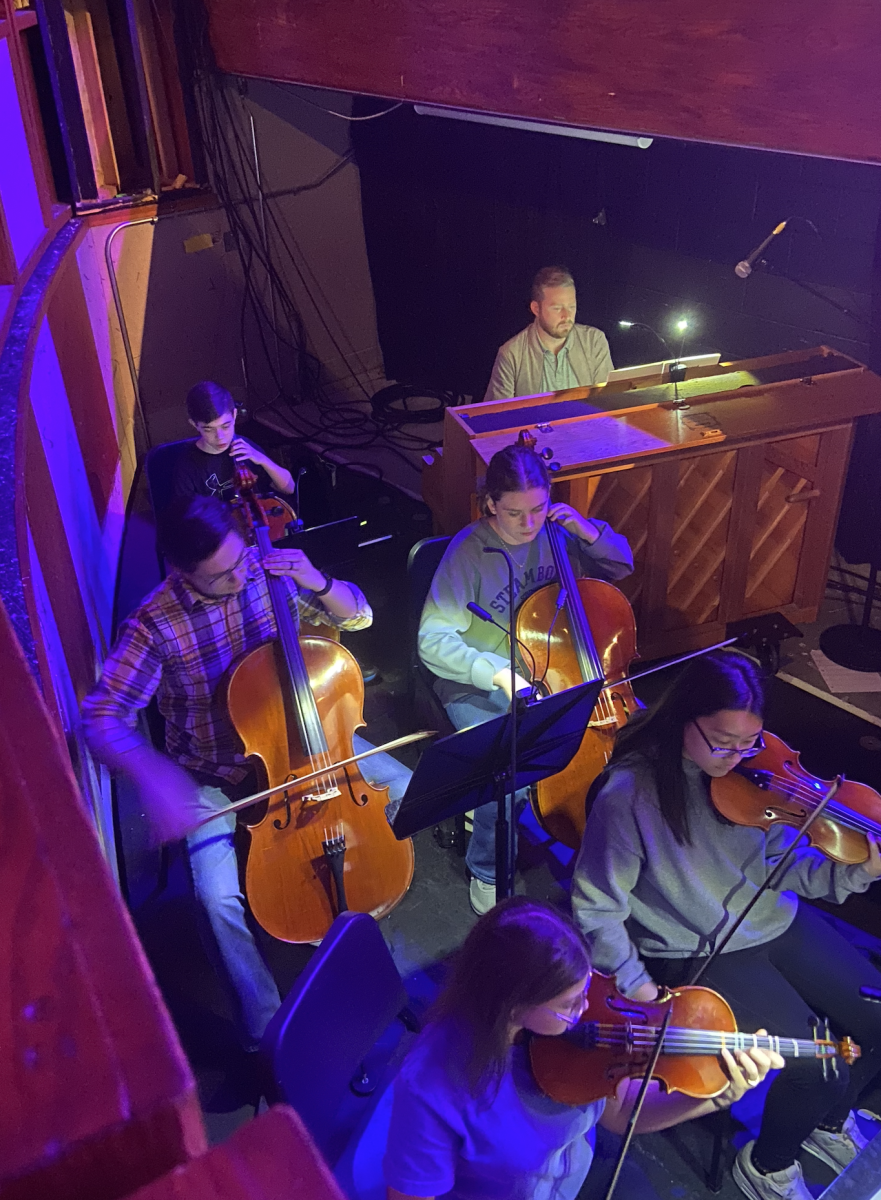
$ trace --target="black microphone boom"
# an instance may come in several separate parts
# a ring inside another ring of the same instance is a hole
[[[747,279],[752,272],[755,263],[774,239],[781,234],[787,225],[787,221],[783,221],[775,227],[771,234],[767,237],[743,260],[737,263],[734,269],[737,276],[742,279]]]
[[[494,618],[490,613],[474,602],[468,602],[465,607],[482,621],[492,624],[508,637],[510,632]],[[515,642],[525,654],[529,656],[531,667],[528,672],[531,677],[531,681],[535,686],[536,665],[531,650],[517,637]]]

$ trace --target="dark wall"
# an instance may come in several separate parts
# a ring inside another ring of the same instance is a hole
[[[798,217],[814,222],[818,235],[803,221],[793,222],[768,253],[773,266],[827,291],[842,304],[868,319],[872,309],[872,270],[881,204],[881,167],[658,139],[646,150],[419,116],[406,106],[384,118],[352,126],[362,181],[364,220],[387,376],[481,395],[498,345],[528,322],[529,283],[537,267],[561,261],[571,267],[578,283],[579,319],[606,329],[617,365],[654,359],[658,351],[649,335],[620,333],[614,323],[623,316],[667,330],[674,316],[686,311],[696,325],[685,351],[720,350],[726,359],[763,354],[825,342],[881,368],[879,346],[871,346],[868,329],[785,280],[757,272],[747,282],[736,279],[732,267],[782,219]]]

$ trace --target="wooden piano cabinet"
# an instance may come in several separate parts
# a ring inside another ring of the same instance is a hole
[[[778,610],[795,623],[814,620],[823,595],[851,437],[849,425],[817,434],[727,450],[724,443],[712,451],[600,476],[590,512],[627,536],[634,551],[635,573],[619,584],[636,611],[641,656],[651,658],[698,648],[723,639],[727,623]]]
[[[859,417],[881,411],[881,379],[854,360],[823,347],[691,371],[678,389],[658,378],[605,391],[603,386],[447,409],[443,451],[425,457],[423,493],[434,514],[436,531],[452,535],[474,517],[477,485],[493,452],[515,441],[520,428],[532,429],[559,468],[552,476],[552,498],[607,521],[630,540],[635,560],[635,572],[619,585],[635,607],[641,656],[648,659],[700,648],[724,638],[727,624],[777,610],[794,623],[814,621],[822,600],[855,423]]]

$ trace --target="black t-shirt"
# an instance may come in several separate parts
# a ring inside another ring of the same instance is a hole
[[[234,490],[234,472],[236,464],[229,450],[216,454],[208,453],[198,448],[194,442],[183,450],[176,462],[172,477],[171,498],[193,495],[216,496],[225,500],[231,500]],[[273,491],[269,473],[261,466],[246,460],[244,465],[257,476],[256,491],[260,494]]]

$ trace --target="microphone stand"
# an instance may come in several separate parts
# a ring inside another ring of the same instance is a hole
[[[518,707],[515,683],[516,669],[515,602],[515,576],[513,560],[504,548],[484,547],[483,553],[498,553],[506,559],[509,577],[509,627],[511,700],[509,729],[510,733],[510,764],[508,769],[510,792],[507,791],[504,775],[497,777],[496,860],[496,896],[497,900],[513,895],[514,855],[514,844],[516,824],[515,800],[517,768],[517,727]]]
[[[738,916],[724,937],[714,948],[701,964],[687,986],[696,986],[707,970],[724,949],[758,901],[782,876],[789,865],[801,839],[820,816],[840,786],[843,777],[839,776],[833,782],[817,806],[811,810],[797,831],[794,839],[776,866],[767,876],[750,901]],[[662,1051],[664,1038],[672,1015],[672,996],[669,1007],[657,1035],[641,1085],[629,1119],[610,1184],[603,1200],[611,1200],[633,1137],[654,1068]]]

